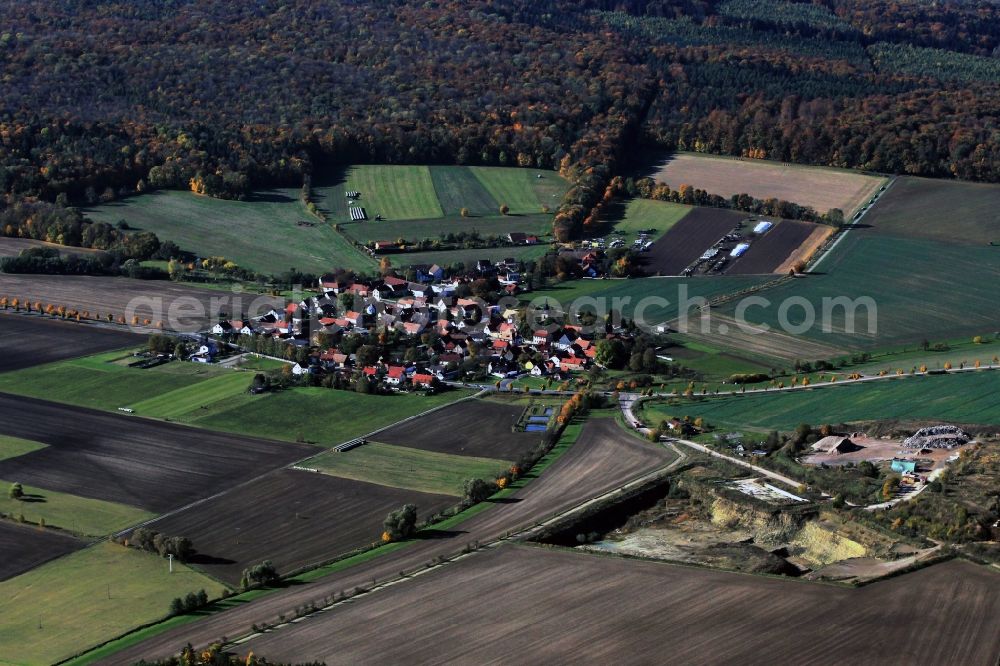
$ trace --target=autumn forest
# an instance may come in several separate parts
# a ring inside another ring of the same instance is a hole
[[[1000,6],[992,3],[867,0],[618,0],[353,0],[162,1],[7,0],[0,3],[0,191],[4,192],[1,233],[53,238],[52,224],[71,245],[95,238],[114,243],[115,229],[90,230],[71,206],[153,188],[184,188],[197,176],[209,195],[237,199],[257,185],[296,186],[322,165],[367,162],[513,165],[559,169],[573,184],[554,217],[557,237],[573,237],[593,218],[593,211],[638,146],[708,152],[877,171],[988,181],[1000,181],[1000,58]],[[37,225],[25,233],[24,222],[31,217]]]

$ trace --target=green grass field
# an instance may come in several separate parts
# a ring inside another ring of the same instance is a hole
[[[189,412],[177,420],[194,426],[285,441],[305,440],[323,446],[332,446],[408,417],[470,395],[469,391],[451,391],[427,397],[420,394],[405,394],[390,396],[364,395],[352,392],[320,388],[297,388],[276,393],[254,396],[244,393],[220,400],[209,405],[207,409]]]
[[[104,542],[53,561],[24,574],[0,583],[0,662],[14,664],[50,664],[71,656],[87,648],[115,637],[135,627],[160,619],[166,615],[172,598],[205,589],[211,599],[225,591],[222,585],[178,563],[174,563],[174,574],[169,574],[166,560],[155,555]]]
[[[657,239],[665,233],[691,211],[694,207],[673,203],[637,198],[628,201],[622,208],[618,217],[609,220],[613,225],[613,229],[625,233],[627,241],[631,242],[640,230],[655,229],[655,233],[650,236],[653,240]]]
[[[113,362],[123,356],[122,352],[111,352],[93,356],[37,366],[0,375],[0,391],[18,394],[99,409],[112,410],[196,384],[227,371],[192,363],[173,362],[167,365],[145,370],[130,368]],[[245,381],[249,386],[250,377],[246,374]]]
[[[227,201],[180,191],[159,191],[87,209],[86,214],[93,219],[112,223],[125,220],[131,227],[154,232],[162,240],[172,240],[185,250],[201,256],[224,256],[242,266],[268,273],[280,273],[290,268],[319,273],[340,266],[356,270],[371,270],[375,263],[354,248],[328,225],[311,216],[300,201],[298,189],[280,189],[256,193],[249,201]]]
[[[345,192],[357,190],[361,195],[356,204],[365,208],[370,220],[380,213],[387,220],[421,219],[440,217],[444,214],[438,201],[429,167],[425,166],[395,165],[356,165],[325,174],[313,186],[318,206],[332,216],[331,221],[349,221]]]
[[[509,467],[510,463],[502,460],[445,454],[373,442],[342,453],[328,452],[304,463],[303,466],[321,470],[332,475],[389,486],[429,493],[463,496],[465,480],[476,478],[492,479]]]
[[[823,272],[770,289],[762,294],[773,303],[769,308],[753,307],[747,313],[747,320],[753,324],[764,323],[779,329],[779,306],[786,298],[801,297],[808,301],[816,315],[816,324],[802,335],[808,339],[847,349],[875,349],[929,340],[991,334],[1000,328],[996,313],[996,295],[1000,289],[1000,248],[952,244],[928,239],[901,238],[873,233],[866,228],[850,232],[822,266]],[[843,308],[834,309],[828,318],[829,332],[822,330],[824,299],[871,297],[877,307],[877,326],[874,333],[869,332],[867,312],[864,308],[858,310],[853,333],[849,333]],[[794,325],[802,324],[805,316],[803,309],[797,306],[788,311],[788,321]],[[735,301],[722,309],[723,314],[734,314]]]
[[[182,387],[130,405],[137,415],[159,418],[184,420],[185,416],[199,411],[211,404],[230,397],[246,393],[253,374],[231,371],[223,374],[207,378],[195,384]]]
[[[510,257],[523,261],[536,260],[550,250],[548,243],[539,245],[477,249],[465,249],[449,251],[430,251],[388,255],[393,266],[402,266],[424,264],[438,264],[445,267],[461,262],[467,266],[474,265],[476,261],[482,259],[494,262]]]
[[[702,416],[712,425],[761,429],[791,430],[803,422],[813,425],[869,420],[894,419],[934,420],[973,424],[1000,424],[1000,371],[982,371],[978,372],[947,375],[896,378],[884,381],[839,385],[780,393],[727,396],[693,401],[682,399],[675,405],[662,403],[647,406],[644,410],[647,422],[656,423],[665,417]]]
[[[46,447],[45,444],[33,441],[0,434],[0,460],[14,458]]]
[[[5,492],[0,497],[0,512],[14,518],[22,515],[26,521],[38,524],[43,518],[47,527],[57,527],[87,537],[99,537],[111,534],[143,521],[153,518],[155,514],[126,505],[47,490],[24,485],[23,488],[27,501],[11,500]],[[0,480],[0,487],[7,488],[15,479]]]
[[[491,167],[469,167],[469,169],[498,204],[506,204],[513,215],[541,213],[541,206],[546,205],[555,210],[569,185],[555,172],[521,168]]]
[[[499,211],[499,203],[468,168],[459,166],[431,166],[430,170],[434,188],[444,216],[458,216],[463,208],[468,209],[471,214],[477,216],[496,216]]]
[[[373,221],[352,223],[342,225],[344,233],[363,244],[379,240],[396,241],[401,238],[412,243],[424,239],[438,240],[444,235],[450,233],[468,233],[477,232],[483,237],[494,235],[503,237],[512,232],[521,232],[543,236],[551,235],[551,215],[526,215],[501,216],[494,213],[491,217],[471,217],[451,216],[427,220],[387,221],[377,222]]]

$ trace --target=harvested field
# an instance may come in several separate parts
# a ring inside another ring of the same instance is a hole
[[[239,298],[243,308],[262,313],[273,307],[284,307],[283,299],[243,294],[236,296],[229,292],[183,286],[172,282],[137,280],[121,277],[36,275],[20,275],[0,273],[0,296],[56,305],[102,315],[112,314],[116,317],[126,316],[130,302],[135,306],[134,313],[140,317],[163,322],[164,327],[183,332],[194,332],[217,320],[217,312],[233,312],[233,299]]]
[[[116,502],[161,513],[251,479],[265,471],[303,458],[319,450],[315,447],[207,432],[173,424],[95,411],[0,393],[0,429],[3,433],[48,444],[46,448],[0,462],[0,478],[13,479],[45,489]]]
[[[53,319],[41,316],[17,315],[9,312],[0,314],[0,372],[16,370],[32,366],[145,343],[145,337],[122,330],[116,330]]]
[[[898,177],[864,219],[864,223],[872,225],[876,233],[913,238],[921,238],[952,243],[979,245],[1000,241],[1000,185],[909,177]]]
[[[100,250],[68,246],[38,240],[23,238],[0,237],[0,258],[7,257],[18,256],[23,250],[33,248],[42,248],[58,250],[62,256],[71,255],[78,255],[97,254],[101,252]]]
[[[408,422],[377,434],[377,440],[384,443],[437,452],[514,461],[524,453],[534,449],[543,439],[544,433],[513,432],[513,428],[525,406],[482,400],[469,400],[443,409],[421,418],[414,422]]]
[[[240,647],[282,661],[322,660],[329,664],[367,662],[375,652],[389,663],[410,659],[486,663],[516,646],[536,662],[660,663],[668,652],[672,663],[702,664],[767,662],[806,664],[877,663],[951,663],[993,665],[1000,648],[1000,574],[959,559],[855,590],[524,546],[506,546],[471,557],[406,583],[253,640]]]
[[[820,340],[810,340],[788,334],[773,327],[769,330],[759,327],[751,322],[744,322],[741,328],[735,318],[713,311],[710,317],[710,332],[702,331],[701,324],[702,320],[697,312],[690,312],[687,329],[681,332],[686,334],[691,338],[709,345],[720,346],[758,356],[789,361],[800,359],[817,359],[834,358],[844,353],[845,348],[836,346],[835,341],[827,344]]]
[[[27,525],[22,525],[6,520],[0,520],[0,581],[13,577],[47,562],[84,547],[85,543],[64,532]]]
[[[381,580],[398,575],[399,570],[414,571],[440,555],[455,555],[470,541],[486,542],[518,527],[530,525],[559,511],[571,507],[669,463],[675,457],[670,451],[653,446],[620,429],[612,419],[592,419],[584,425],[577,441],[536,478],[534,470],[527,476],[535,480],[487,510],[459,523],[455,529],[435,531],[437,538],[421,540],[357,566],[297,585],[204,619],[200,622],[164,632],[138,645],[133,646],[97,663],[132,664],[142,658],[165,657],[175,653],[178,646],[190,641],[196,645],[205,645],[224,635],[232,637],[245,632],[252,623],[266,621],[273,622],[279,613],[288,613],[296,607],[356,586],[369,584],[373,578]],[[571,430],[580,428],[574,423]]]
[[[792,257],[799,255],[802,248],[814,235],[825,239],[833,231],[833,227],[805,222],[788,220],[781,220],[772,229],[758,239],[753,241],[749,250],[742,256],[734,261],[726,271],[727,274],[751,274],[774,273]]]
[[[814,208],[817,212],[824,213],[833,208],[840,208],[848,220],[858,207],[867,202],[885,182],[884,178],[866,175],[855,171],[787,164],[757,160],[748,160],[699,154],[679,153],[667,158],[654,168],[653,179],[679,189],[683,183],[728,198],[734,195],[746,193],[758,199],[776,198]]]
[[[932,341],[987,336],[1000,329],[996,306],[996,295],[1000,289],[1000,248],[940,242],[928,239],[893,237],[881,234],[874,228],[859,228],[848,233],[822,265],[822,272],[786,282],[761,294],[771,301],[771,307],[751,307],[745,314],[751,324],[767,324],[773,329],[780,329],[779,305],[792,296],[808,299],[811,308],[795,306],[787,311],[788,325],[801,326],[811,311],[816,323],[798,337],[844,349],[871,349],[918,344],[925,338]],[[852,307],[831,307],[825,314],[824,303],[834,304],[846,297]],[[734,314],[735,302],[721,308],[727,314]],[[865,307],[862,297],[869,297],[876,307]],[[825,358],[804,354],[800,358]]]
[[[266,559],[272,560],[279,571],[284,573],[328,560],[338,555],[378,541],[383,530],[382,522],[388,513],[410,502],[418,506],[418,521],[457,503],[454,497],[399,489],[299,470],[283,469],[242,487],[153,523],[152,528],[168,534],[181,534],[190,538],[198,551],[191,564],[232,585],[238,585],[243,569]]]
[[[678,275],[715,243],[735,229],[739,222],[747,218],[746,214],[715,208],[695,208],[682,218],[644,254],[645,268],[648,272],[663,275]]]
[[[832,236],[835,230],[832,226],[824,225],[815,225],[810,234],[799,246],[797,250],[789,255],[784,262],[772,271],[779,274],[787,274],[799,261],[808,262],[822,245]]]

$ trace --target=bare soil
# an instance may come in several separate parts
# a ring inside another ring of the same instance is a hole
[[[548,433],[513,432],[513,427],[526,407],[522,404],[485,400],[467,400],[437,411],[414,421],[410,421],[380,433],[375,437],[379,442],[430,451],[514,461],[523,454],[536,448]]]
[[[100,250],[85,248],[66,246],[33,239],[4,237],[0,237],[0,258],[7,257],[18,256],[24,249],[39,248],[53,249],[58,251],[62,255],[80,255],[97,254],[101,252]]]
[[[418,521],[456,503],[455,497],[406,490],[297,470],[283,469],[247,485],[153,523],[151,528],[173,535],[184,535],[191,539],[198,552],[191,564],[234,586],[238,584],[243,569],[266,559],[272,560],[280,572],[284,573],[329,560],[338,555],[378,541],[383,530],[382,521],[389,512],[411,502],[418,507]]]
[[[146,337],[123,330],[115,330],[92,325],[53,319],[47,316],[8,313],[0,312],[0,372],[15,370],[60,360],[78,357],[144,343]]]
[[[641,255],[644,262],[644,268],[649,274],[668,275],[679,275],[715,243],[735,229],[740,222],[748,217],[746,214],[723,209],[709,208],[695,208],[686,215],[665,234],[653,244],[649,251]]]
[[[84,547],[84,542],[60,531],[19,524],[6,520],[0,520],[0,581],[13,577],[47,562]]]
[[[663,663],[715,664],[793,663],[797,664],[906,663],[992,665],[1000,651],[1000,574],[958,559],[859,589],[852,589],[533,547],[510,545],[469,557],[452,565],[262,636],[240,646],[241,655],[251,650],[270,659],[292,662],[320,660],[330,664],[364,663],[376,658],[391,663],[407,661],[486,663],[510,656],[512,650],[534,663]]]
[[[0,433],[48,444],[45,448],[0,462],[0,478],[13,479],[34,486],[81,496],[117,502],[161,513],[209,496],[321,450],[317,447],[205,431],[175,424],[97,411],[0,393]]]
[[[279,614],[290,615],[294,608],[361,585],[370,585],[373,579],[395,578],[400,570],[416,571],[440,555],[449,556],[458,553],[465,545],[474,541],[486,542],[518,528],[528,526],[669,463],[675,457],[667,450],[653,446],[621,430],[612,419],[596,419],[588,422],[576,443],[537,479],[501,502],[450,530],[435,532],[438,538],[423,540],[344,571],[329,575],[309,584],[293,586],[191,624],[168,631],[98,662],[105,664],[131,664],[142,659],[168,657],[189,641],[198,646],[206,645],[224,635],[232,637],[245,633],[253,623],[274,622]],[[470,597],[475,605],[466,612],[474,615],[493,603],[491,599]],[[379,649],[378,641],[367,645],[374,655]],[[509,654],[509,644],[501,654]]]
[[[234,294],[228,291],[189,287],[167,281],[136,280],[118,277],[39,275],[20,275],[0,273],[0,296],[56,305],[104,316],[125,317],[131,303],[135,314],[143,320],[149,318],[154,327],[156,322],[163,322],[163,327],[180,332],[195,332],[218,320],[216,313],[231,314],[238,309],[244,312],[248,310],[263,314],[273,306],[283,307],[284,300],[250,294]]]
[[[797,255],[800,249],[812,236],[819,229],[819,225],[807,222],[788,220],[782,220],[761,237],[753,241],[746,253],[731,264],[725,272],[729,274],[759,274],[774,273],[792,256]],[[831,226],[825,229],[832,230]]]

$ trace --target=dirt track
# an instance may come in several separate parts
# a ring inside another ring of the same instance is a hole
[[[668,463],[673,456],[669,451],[656,448],[620,430],[612,419],[598,419],[588,423],[576,444],[537,479],[503,503],[469,520],[453,531],[438,533],[439,538],[420,541],[401,550],[309,584],[291,587],[255,601],[165,633],[99,662],[111,664],[132,664],[139,660],[169,656],[189,641],[196,645],[204,645],[225,636],[235,637],[248,632],[253,623],[274,622],[279,614],[288,614],[296,607],[360,585],[370,584],[373,579],[395,578],[400,570],[414,571],[441,554],[452,555],[471,541],[486,542],[516,528],[529,525],[605,491],[616,488],[631,479]]]
[[[14,370],[41,364],[145,343],[145,337],[122,330],[113,330],[90,325],[53,319],[47,316],[20,315],[9,312],[0,312],[0,372]]]
[[[828,586],[526,546],[504,545],[408,582],[250,641],[239,649],[285,662],[324,661],[329,664],[432,662],[489,663],[507,660],[532,663],[823,664],[994,664],[1000,645],[1000,574],[964,561],[952,561],[856,590]]]

